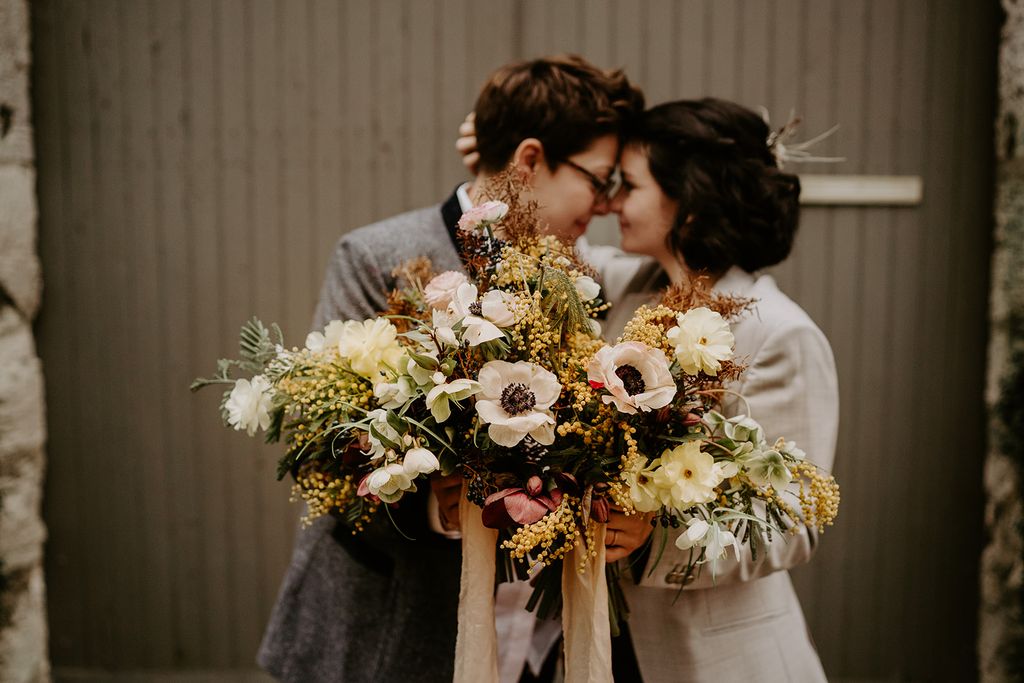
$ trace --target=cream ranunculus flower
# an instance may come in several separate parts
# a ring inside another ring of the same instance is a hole
[[[251,380],[241,379],[237,380],[224,406],[228,419],[228,423],[237,430],[245,430],[249,436],[253,436],[258,428],[264,430],[270,426],[270,416],[269,412],[272,405],[271,383],[261,375],[256,375]]]
[[[478,382],[464,378],[454,380],[449,383],[440,383],[430,390],[426,397],[426,405],[437,422],[442,424],[449,418],[451,411],[450,402],[459,401],[479,393],[481,388]]]
[[[341,357],[348,359],[354,372],[376,383],[381,379],[381,371],[387,368],[394,372],[399,368],[404,353],[397,339],[397,329],[386,318],[378,318],[362,321],[348,321],[344,323],[337,346]]]
[[[458,222],[459,229],[464,230],[473,230],[496,222],[502,219],[507,213],[509,208],[507,204],[501,201],[493,200],[474,207],[463,213]]]
[[[502,361],[490,361],[482,367],[477,377],[482,391],[477,395],[476,410],[482,422],[489,425],[488,434],[493,441],[501,446],[513,447],[528,435],[541,444],[548,445],[553,444],[555,421],[550,409],[561,393],[562,387],[554,374],[538,365],[524,361],[513,363]]]
[[[459,286],[468,283],[468,279],[465,274],[457,271],[446,271],[432,278],[424,289],[424,295],[427,303],[434,309],[445,310]]]
[[[306,348],[311,351],[318,352],[336,347],[340,339],[344,325],[342,321],[334,320],[327,324],[323,332],[315,331],[310,333],[306,339]]]
[[[634,414],[639,410],[645,412],[669,405],[676,392],[676,385],[669,368],[669,363],[663,352],[638,342],[624,342],[613,346],[602,347],[588,364],[588,379],[592,386],[602,386],[612,394],[601,397],[605,404],[614,403],[620,412]]]
[[[698,504],[711,502],[716,497],[715,488],[725,478],[722,468],[716,466],[713,456],[701,451],[701,441],[690,441],[669,450],[664,451],[660,459],[660,465],[653,475],[663,503],[683,511]]]
[[[732,359],[735,340],[728,324],[720,314],[705,307],[699,307],[677,316],[677,326],[669,329],[666,335],[675,350],[675,356],[684,372],[691,375],[695,375],[702,371],[706,374],[715,376],[721,368],[721,361]]]

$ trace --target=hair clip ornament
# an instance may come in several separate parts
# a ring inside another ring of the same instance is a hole
[[[786,163],[802,163],[806,162],[823,163],[836,163],[846,161],[846,157],[826,157],[813,155],[809,149],[834,134],[840,128],[838,124],[811,139],[801,142],[791,142],[802,121],[792,110],[788,122],[777,130],[772,130],[767,138],[766,143],[780,169],[784,168]],[[760,110],[764,121],[771,127],[768,109],[762,106]]]

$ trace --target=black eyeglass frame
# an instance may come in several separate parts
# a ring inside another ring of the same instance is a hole
[[[563,162],[586,177],[591,184],[595,194],[595,201],[600,200],[608,200],[617,192],[618,179],[615,171],[610,175],[607,180],[601,178],[589,170],[569,159],[565,159]]]

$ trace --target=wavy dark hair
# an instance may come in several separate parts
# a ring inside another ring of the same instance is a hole
[[[759,114],[736,103],[713,98],[671,102],[647,109],[629,135],[628,144],[637,144],[645,151],[651,173],[665,194],[680,206],[668,238],[668,246],[683,259],[691,270],[719,274],[736,264],[749,273],[779,263],[790,254],[798,225],[800,184],[798,178],[779,169],[767,142],[771,130]]]

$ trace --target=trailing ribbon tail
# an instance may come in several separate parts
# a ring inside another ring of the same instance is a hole
[[[460,503],[460,524],[462,531],[462,563],[457,637],[453,683],[481,683],[499,680],[494,604],[495,552],[497,541],[497,531],[483,526],[480,507],[468,501],[466,484],[464,482]]]
[[[606,525],[598,523],[594,539],[596,557],[589,557],[587,548],[581,543],[564,557],[562,582],[563,592],[563,632],[565,651],[565,683],[612,683],[610,626],[608,610],[608,592],[605,570],[605,543]],[[580,558],[586,558],[585,571],[579,572]]]

